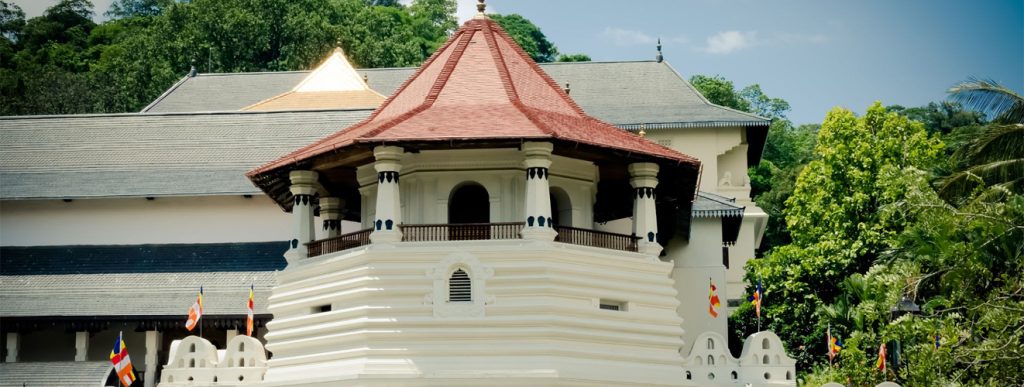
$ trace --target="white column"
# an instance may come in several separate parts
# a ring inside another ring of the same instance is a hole
[[[545,142],[527,142],[522,145],[522,150],[525,155],[524,165],[526,169],[525,214],[525,224],[521,234],[524,239],[530,239],[552,241],[557,236],[557,232],[553,229],[551,211],[549,181],[549,169],[551,165],[551,156],[553,144]]]
[[[9,363],[13,363],[18,362],[20,345],[19,341],[20,337],[19,332],[8,332],[7,335],[6,348],[7,346],[7,354],[5,362]]]
[[[319,200],[320,206],[320,215],[323,221],[323,230],[325,239],[341,235],[341,213],[346,202],[340,198],[334,197],[324,197]]]
[[[401,221],[401,207],[399,177],[402,166],[400,162],[404,152],[403,148],[391,146],[376,146],[374,150],[375,162],[374,167],[378,173],[378,179],[375,218],[373,225],[373,231],[370,236],[372,243],[379,243],[398,242],[402,240],[402,233],[400,229]]]
[[[663,248],[657,243],[658,230],[655,203],[655,189],[658,183],[657,175],[660,167],[653,163],[632,163],[628,168],[631,178],[630,183],[634,189],[633,234],[640,238],[638,251],[645,254],[659,255]]]
[[[315,186],[318,176],[317,172],[301,170],[290,171],[289,175],[291,183],[290,190],[293,196],[292,216],[293,220],[293,237],[290,243],[290,248],[285,254],[286,260],[291,263],[309,256],[306,244],[314,239],[313,210],[313,202],[316,191]]]
[[[75,337],[75,346],[76,350],[75,361],[86,361],[87,359],[89,338],[89,332],[85,331],[77,331]]]
[[[162,334],[158,331],[155,330],[145,331],[145,360],[144,383],[144,387],[155,387],[157,380],[156,374],[160,367],[158,363],[158,352],[162,344],[161,338]]]
[[[235,329],[228,329],[226,330],[225,343],[225,347],[228,342],[229,342],[234,338],[239,335],[239,331]]]

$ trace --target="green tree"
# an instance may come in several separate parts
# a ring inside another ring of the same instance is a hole
[[[818,134],[814,157],[800,173],[791,196],[786,202],[786,223],[793,242],[775,249],[763,259],[750,261],[747,272],[751,279],[763,276],[772,303],[765,304],[770,328],[780,333],[790,348],[805,347],[812,356],[824,353],[816,344],[823,335],[826,324],[817,305],[833,303],[841,293],[836,286],[854,273],[864,273],[906,225],[903,218],[886,216],[878,211],[884,206],[902,200],[905,188],[892,177],[905,168],[926,168],[935,163],[944,146],[938,139],[928,136],[921,124],[887,111],[877,102],[860,118],[845,109],[833,109],[827,116]]]
[[[580,53],[575,54],[562,54],[558,55],[557,62],[588,62],[592,60],[588,55]]]
[[[138,17],[155,16],[161,13],[175,1],[173,0],[119,0],[112,2],[109,9],[104,15],[117,19],[121,18]]]
[[[551,42],[547,38],[539,28],[527,19],[517,14],[499,15],[501,14],[489,14],[488,16],[499,24],[531,57],[535,61],[539,63],[552,62],[558,58],[559,52],[556,46]]]
[[[690,78],[690,82],[706,99],[715,104],[735,109],[740,111],[749,112],[751,107],[749,102],[742,97],[736,90],[732,82],[719,75],[712,76],[700,75],[695,75]]]
[[[994,121],[982,130],[974,132],[972,138],[954,153],[954,161],[958,163],[956,172],[944,177],[938,181],[940,195],[951,202],[958,204],[972,198],[987,200],[1004,197],[1008,193],[1024,194],[1024,97],[1010,89],[995,82],[972,79],[950,88],[951,99],[993,117]]]

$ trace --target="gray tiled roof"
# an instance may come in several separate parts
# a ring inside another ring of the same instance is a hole
[[[183,322],[189,308],[196,299],[200,286],[204,287],[204,313],[212,315],[245,315],[250,283],[255,285],[255,314],[267,314],[267,300],[275,283],[275,272],[267,271],[250,272],[208,272],[84,274],[0,276],[0,315],[8,318],[46,316],[157,316],[180,315]]]
[[[108,376],[112,370],[112,364],[108,361],[91,361],[75,362],[70,361],[66,362],[30,362],[0,363],[0,387],[46,386],[51,387],[104,387]]]
[[[0,117],[0,199],[87,198],[91,197],[256,194],[261,193],[244,175],[248,170],[360,121],[369,114],[370,110],[335,110],[335,111],[207,113],[203,114],[130,114],[10,117]]]
[[[666,62],[636,61],[632,62],[581,62],[540,64],[542,68],[561,85],[570,84],[570,95],[588,114],[607,122],[630,129],[644,123],[649,130],[666,127],[768,125],[768,120],[746,113],[710,104],[679,74]],[[229,111],[236,110],[287,91],[300,82],[309,72],[278,72],[267,73],[203,74],[183,79],[142,112],[148,113],[167,112]],[[367,76],[369,87],[385,95],[390,95],[414,72],[414,68],[391,68],[387,69],[364,69],[358,71]]]
[[[211,74],[199,74],[194,77],[186,77],[182,79],[148,106],[141,111],[145,113],[234,111],[291,90],[311,72],[307,71],[292,71],[290,72],[270,72]],[[416,68],[358,69],[360,75],[365,75],[370,88],[386,96],[392,93],[408,78],[413,74]]]
[[[697,199],[693,203],[691,211],[693,217],[698,218],[738,217],[742,217],[744,212],[745,207],[737,205],[734,198],[729,198],[709,192],[699,191]]]

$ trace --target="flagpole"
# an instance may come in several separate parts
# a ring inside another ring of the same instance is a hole
[[[758,308],[757,319],[758,332],[761,332],[761,321],[760,310],[763,305],[763,301],[764,297],[763,290],[761,285],[763,281],[759,273],[758,289],[757,287],[758,294],[757,307]]]

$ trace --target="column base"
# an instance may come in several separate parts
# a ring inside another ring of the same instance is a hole
[[[663,249],[661,245],[655,242],[639,241],[638,244],[638,252],[645,254],[657,256],[659,255]]]
[[[381,230],[379,231],[373,231],[370,235],[371,243],[392,243],[401,242],[403,237],[402,232],[397,230]]]
[[[539,227],[525,227],[520,233],[523,239],[536,240],[549,241],[553,241],[557,236],[557,232],[551,228]]]

